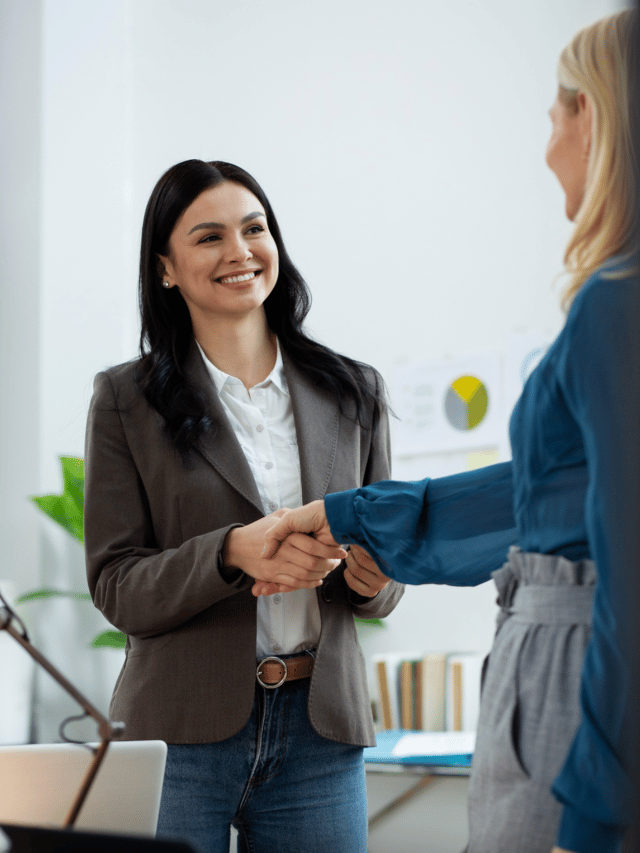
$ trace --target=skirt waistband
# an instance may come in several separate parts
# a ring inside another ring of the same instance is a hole
[[[594,587],[590,586],[536,586],[530,585],[517,588],[513,597],[511,606],[507,608],[507,614],[515,621],[542,624],[591,624]]]
[[[562,556],[548,555],[531,552],[522,552],[518,547],[512,547],[509,552],[508,559],[504,566],[492,574],[498,590],[498,603],[500,610],[498,617],[498,628],[508,616],[518,622],[545,624],[591,624],[593,597],[597,576],[595,564],[587,559],[573,562]]]

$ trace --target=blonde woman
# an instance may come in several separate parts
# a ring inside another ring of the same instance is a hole
[[[630,69],[633,14],[625,10],[579,32],[560,56],[558,93],[550,112],[553,127],[545,158],[565,192],[567,215],[576,225],[564,258],[570,280],[564,295],[567,323],[525,386],[510,421],[513,461],[441,479],[410,483],[387,482],[331,496],[285,515],[269,534],[266,556],[292,531],[314,532],[326,542],[354,543],[364,547],[387,575],[407,583],[478,584],[493,576],[499,591],[498,631],[484,676],[481,713],[469,796],[470,830],[468,853],[548,853],[551,849],[584,853],[618,852],[629,816],[630,785],[624,759],[629,735],[629,677],[624,661],[626,581],[640,564],[640,441],[640,283],[634,222],[637,214],[637,145],[630,128]],[[257,583],[255,593],[270,593],[271,585]]]

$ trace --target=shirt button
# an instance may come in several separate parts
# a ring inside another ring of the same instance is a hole
[[[282,599],[281,595],[277,594],[273,596],[273,602],[276,604],[280,604],[282,600]]]
[[[278,507],[277,503],[273,502],[270,502],[268,506],[269,506],[269,509],[273,511],[277,509]]]
[[[265,427],[261,424],[258,424],[256,427],[256,431],[258,432],[262,432],[264,428]]]
[[[282,647],[278,644],[274,644],[273,649],[274,652],[280,652]]]
[[[264,466],[266,470],[269,470],[273,468],[274,467],[273,463],[269,461],[270,462],[266,462]]]

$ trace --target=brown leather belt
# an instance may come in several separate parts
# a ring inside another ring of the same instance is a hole
[[[310,677],[313,669],[314,659],[311,654],[306,653],[284,660],[274,656],[269,656],[260,661],[256,670],[257,682],[267,689],[274,689],[289,681]]]

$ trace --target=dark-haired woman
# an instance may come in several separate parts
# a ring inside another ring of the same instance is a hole
[[[231,824],[238,828],[240,849],[268,853],[366,851],[366,816],[362,748],[375,742],[363,664],[352,617],[389,614],[403,593],[361,551],[353,548],[339,565],[334,550],[317,540],[312,555],[292,541],[275,567],[260,555],[265,534],[283,507],[294,507],[330,492],[371,483],[388,476],[388,432],[382,382],[375,372],[308,339],[301,326],[309,306],[309,292],[286,252],[269,202],[251,175],[227,163],[190,160],[173,167],[159,180],[148,203],[143,227],[140,280],[142,323],[141,358],[98,374],[89,416],[86,452],[85,535],[89,584],[96,607],[128,636],[126,660],[115,689],[110,715],[125,722],[128,739],[162,739],[170,744],[158,833],[188,837],[202,851],[228,852]],[[250,593],[254,581],[270,582],[279,573],[283,592],[259,601]]]

